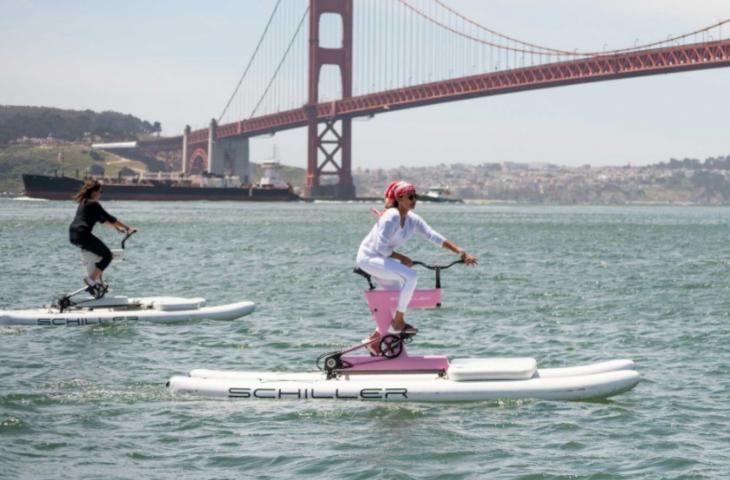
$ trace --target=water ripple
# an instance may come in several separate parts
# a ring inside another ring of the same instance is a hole
[[[325,478],[509,479],[724,478],[729,463],[730,334],[726,327],[730,311],[730,208],[681,207],[418,206],[429,223],[481,258],[477,269],[452,269],[444,275],[444,306],[438,310],[409,312],[409,320],[422,329],[411,351],[453,356],[535,356],[540,367],[558,367],[615,358],[634,358],[643,378],[636,390],[604,402],[506,401],[428,404],[397,404],[302,402],[253,403],[169,396],[163,385],[168,377],[195,368],[309,371],[320,353],[357,342],[370,332],[369,313],[361,295],[365,282],[351,274],[356,246],[372,224],[365,204],[249,205],[213,202],[156,204],[109,202],[108,209],[141,229],[124,262],[114,263],[108,275],[114,290],[134,296],[155,293],[207,297],[212,304],[251,299],[258,303],[255,314],[234,322],[207,321],[165,325],[148,324],[56,329],[0,327],[0,478],[83,478],[138,478],[183,479],[320,477]],[[66,229],[74,212],[71,203],[0,201],[0,251],[3,255],[0,308],[10,309],[45,303],[77,284],[80,276],[75,250],[67,244]],[[440,261],[452,258],[423,241],[413,240],[404,252],[413,258]],[[420,271],[419,286],[432,286],[433,278]],[[107,242],[117,241],[112,233],[101,230]]]

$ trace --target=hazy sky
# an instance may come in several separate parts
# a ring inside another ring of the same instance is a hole
[[[253,50],[274,4],[273,0],[202,1],[182,0],[153,1],[125,0],[0,0],[0,104],[48,106],[74,109],[115,110],[162,123],[165,135],[179,134],[187,123],[199,129],[221,112]],[[511,161],[542,161],[565,165],[639,165],[686,157],[701,158],[730,154],[730,69],[709,70],[580,85],[476,99],[386,114],[353,123],[353,166],[364,168]],[[627,47],[694,30],[730,17],[730,2],[723,0],[617,0],[609,2],[594,0],[443,0],[447,4],[486,26],[525,40],[562,49],[597,50]],[[283,164],[306,166],[306,139],[304,129],[252,140],[252,159],[257,162],[269,156],[275,144]]]

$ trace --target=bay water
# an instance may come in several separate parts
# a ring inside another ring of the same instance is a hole
[[[264,204],[196,202],[103,202],[108,211],[140,230],[127,244],[126,259],[112,264],[106,275],[114,293],[135,296],[164,295],[205,297],[211,305],[250,299],[258,304],[255,313],[234,321],[203,321],[160,325],[147,323],[84,327],[0,327],[0,479],[77,479],[392,478],[467,479],[480,478],[560,479],[577,478],[727,478],[730,473],[730,208],[687,206],[594,206],[418,205],[417,210],[432,227],[480,259],[477,268],[455,267],[443,274],[444,302],[442,309],[410,311],[406,319],[421,329],[409,351],[458,357],[534,356],[540,368],[570,366],[617,358],[633,358],[643,379],[633,391],[600,402],[558,402],[537,400],[424,404],[345,401],[240,401],[171,396],[165,388],[166,379],[194,368],[311,372],[318,354],[362,340],[373,329],[363,294],[366,282],[351,272],[357,247],[375,220],[365,203]],[[77,249],[69,244],[67,229],[76,209],[72,202],[0,199],[0,310],[33,308],[79,286],[83,274]],[[453,254],[414,237],[402,251],[412,258],[440,264],[454,260]],[[99,225],[95,230],[111,247],[118,247],[119,235]],[[420,270],[419,286],[432,287],[432,273]]]

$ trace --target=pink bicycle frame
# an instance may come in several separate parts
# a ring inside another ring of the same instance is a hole
[[[421,372],[445,371],[450,366],[446,356],[409,356],[403,344],[403,351],[397,358],[389,359],[382,357],[358,356],[343,356],[342,360],[352,365],[346,372]],[[365,298],[370,308],[372,317],[381,336],[386,336],[395,313],[400,292],[389,290],[370,290],[365,292]],[[409,304],[408,309],[423,309],[436,308],[440,306],[442,296],[440,287],[432,289],[417,289],[414,293]]]

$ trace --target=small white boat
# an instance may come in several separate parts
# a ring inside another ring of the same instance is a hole
[[[451,191],[446,187],[436,186],[432,186],[424,193],[418,195],[418,200],[423,201],[429,202],[444,203],[463,203],[463,200],[459,198],[451,197]]]
[[[535,360],[531,358],[454,359],[444,372],[434,373],[394,372],[366,373],[343,373],[333,378],[323,372],[301,373],[249,372],[210,370],[191,370],[187,376],[174,376],[166,383],[171,393],[250,400],[366,400],[424,402],[441,402],[525,399],[566,400],[586,400],[607,398],[630,390],[638,384],[640,377],[631,360],[615,360],[577,367],[537,369]]]
[[[68,326],[102,325],[107,324],[146,322],[164,323],[204,319],[231,320],[250,314],[255,308],[255,302],[246,301],[216,306],[207,306],[205,298],[186,298],[165,296],[133,298],[109,295],[98,299],[90,296],[77,299],[72,305],[61,308],[57,305],[25,310],[0,310],[0,325]]]

